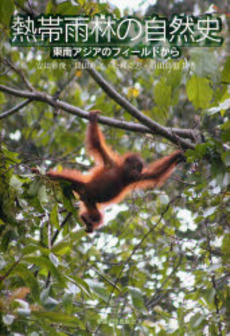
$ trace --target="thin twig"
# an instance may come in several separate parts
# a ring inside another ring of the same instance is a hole
[[[71,217],[72,215],[71,211],[70,213],[69,211],[60,226],[60,229],[57,229],[54,234],[50,241],[50,245],[49,248],[53,248],[52,247],[54,244],[59,234],[66,224]],[[49,286],[51,277],[51,273],[49,270],[47,277],[45,287],[47,288]]]
[[[3,58],[2,57],[2,62],[9,66],[15,73],[19,75],[24,83],[28,90],[32,92],[35,91],[35,90],[31,84],[26,77],[22,70],[18,68],[12,63],[7,59]]]
[[[223,335],[222,332],[221,317],[220,310],[220,303],[217,291],[217,286],[215,273],[214,272],[211,276],[211,280],[213,289],[215,293],[214,298],[214,303],[216,311],[216,315],[218,319],[217,326],[218,324],[218,336],[222,336]],[[205,221],[206,229],[206,230],[207,247],[208,247],[210,265],[213,265],[212,255],[211,238],[209,229],[207,221],[206,223]]]
[[[161,285],[159,289],[158,287],[157,290],[153,298],[151,298],[147,301],[146,306],[149,308],[147,309],[152,309],[157,305],[159,301],[161,301],[165,295],[162,291],[165,285],[172,277],[176,272],[181,263],[181,262],[183,259],[183,254],[181,253],[180,252],[179,257],[172,271],[171,272],[165,279]]]
[[[167,212],[172,204],[174,203],[176,199],[180,198],[182,196],[178,196],[176,197],[170,201],[165,209],[161,214],[160,218],[142,238],[140,242],[134,247],[130,255],[123,264],[123,265],[115,281],[114,286],[110,294],[106,307],[108,308],[113,294],[115,289],[115,286],[117,286],[119,280],[126,266],[127,265],[128,265],[132,258],[135,253],[140,247],[147,238],[155,229],[160,223],[164,216]],[[101,324],[100,323],[98,327],[96,330],[95,335],[101,326]]]
[[[16,261],[15,261],[5,274],[2,276],[0,276],[0,282],[4,281],[9,275],[17,265],[20,261],[22,257],[21,257]]]
[[[39,14],[37,13],[36,13],[34,9],[30,7],[31,8],[27,8],[26,6],[23,7],[19,2],[15,0],[14,2],[16,6],[20,9],[25,13],[29,15],[31,15],[32,19],[33,18],[37,15]]]
[[[62,229],[63,229],[70,218],[71,218],[72,214],[70,211],[66,216],[62,223],[61,222],[60,229],[57,229],[54,234],[51,240],[51,247],[53,246],[58,236],[58,235]]]
[[[11,109],[6,111],[1,114],[0,115],[0,119],[2,119],[11,115],[17,112],[23,108],[27,105],[33,100],[30,99],[28,99],[24,101],[17,105]]]
[[[113,287],[114,287],[120,292],[121,292],[118,286],[104,275],[100,272],[93,266],[90,267],[101,277]]]

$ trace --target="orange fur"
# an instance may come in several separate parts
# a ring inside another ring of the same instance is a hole
[[[119,202],[130,192],[136,189],[144,189],[162,185],[172,173],[177,164],[184,159],[182,154],[179,150],[153,163],[146,167],[143,167],[143,163],[139,155],[130,153],[120,156],[113,152],[111,148],[106,144],[105,139],[97,124],[97,116],[100,111],[91,111],[90,116],[90,121],[86,135],[86,146],[88,151],[98,163],[86,176],[76,170],[65,169],[60,172],[51,170],[46,174],[52,179],[69,181],[74,193],[80,197],[80,217],[85,224],[87,232],[92,232],[102,224],[103,220],[103,213],[102,209],[109,204]]]
[[[153,188],[157,186],[159,187],[163,185],[165,181],[169,178],[175,168],[177,163],[175,161],[174,163],[170,165],[164,173],[164,174],[159,176],[158,178],[151,180],[144,180],[136,182],[133,183],[124,188],[121,193],[117,195],[117,197],[105,203],[105,205],[109,205],[114,203],[118,203],[122,201],[127,195],[133,191],[140,189],[148,189]],[[158,160],[144,169],[143,170],[143,174],[152,171],[157,172],[165,163],[167,166],[168,160],[169,160],[179,153],[180,153],[180,151],[176,151],[171,154],[170,155]]]

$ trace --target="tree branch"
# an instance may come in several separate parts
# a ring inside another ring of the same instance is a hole
[[[18,264],[22,258],[23,257],[19,257],[19,259],[12,264],[10,268],[9,268],[5,274],[0,276],[0,282],[4,281],[10,274],[13,270]]]
[[[27,99],[11,109],[2,113],[1,115],[0,113],[0,120],[13,114],[20,110],[27,105],[32,101],[31,99]]]
[[[7,59],[3,58],[2,57],[2,62],[6,65],[8,65],[15,73],[19,75],[24,83],[28,90],[32,92],[35,91],[35,90],[26,77],[22,70],[18,68]]]
[[[68,212],[66,216],[60,226],[60,229],[57,229],[54,234],[51,240],[51,247],[53,246],[60,232],[65,226],[70,218],[71,218],[72,214],[71,212]]]
[[[25,6],[23,7],[19,2],[15,0],[14,2],[17,7],[22,10],[25,14],[30,15],[34,18],[36,18],[34,17],[38,15],[41,13],[35,12],[36,11],[32,8],[31,4],[28,3],[28,4],[30,8],[28,8]]]
[[[69,113],[77,116],[82,118],[89,119],[89,113],[79,108],[60,100],[56,100],[51,96],[43,92],[35,91],[31,92],[27,91],[23,91],[2,85],[0,85],[0,91],[4,92],[8,94],[23,98],[31,99],[31,100],[44,102],[55,108],[59,108]],[[180,146],[185,149],[196,147],[189,142],[179,137],[175,134],[172,134],[171,130],[167,128],[163,128],[165,132],[161,132],[161,129],[156,128],[154,131],[145,126],[141,125],[131,122],[127,122],[114,119],[102,116],[99,116],[98,121],[103,124],[117,128],[135,132],[147,133],[152,134],[156,134],[162,136],[166,138],[170,141]]]
[[[190,129],[181,129],[175,128],[171,129],[166,127],[164,127],[154,121],[150,118],[145,115],[137,108],[130,103],[126,98],[121,95],[103,78],[101,74],[98,73],[96,69],[92,67],[89,61],[81,59],[81,61],[87,71],[91,76],[103,90],[106,94],[122,107],[139,121],[143,124],[149,128],[154,132],[163,136],[175,143],[175,135],[194,140],[195,136],[194,135],[194,131]]]

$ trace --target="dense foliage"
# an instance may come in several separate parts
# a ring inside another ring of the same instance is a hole
[[[105,226],[91,235],[86,235],[78,216],[78,200],[74,199],[66,186],[52,182],[43,175],[35,176],[30,172],[31,167],[38,166],[43,172],[50,167],[70,167],[86,172],[92,165],[91,159],[85,151],[84,139],[87,120],[41,101],[32,101],[15,113],[3,114],[22,102],[22,98],[0,91],[0,188],[0,335],[28,335],[32,336],[97,335],[230,335],[230,229],[229,201],[230,167],[230,90],[229,21],[229,16],[224,16],[223,46],[219,48],[188,48],[183,51],[183,59],[164,63],[141,59],[98,61],[98,70],[115,89],[144,114],[163,126],[195,130],[198,136],[188,140],[196,147],[186,150],[187,163],[179,166],[170,180],[160,189],[135,192],[122,203],[107,210]],[[55,68],[48,52],[41,48],[12,48],[9,44],[9,31],[3,28],[2,41],[2,56],[9,61],[8,65],[2,62],[0,76],[1,84],[21,91],[28,90],[26,79],[39,91],[54,96],[58,91],[61,100],[86,111],[99,108],[105,116],[120,120],[137,122],[130,114],[107,95],[86,70],[76,69],[74,61],[54,61],[59,65]],[[139,152],[148,163],[174,150],[176,146],[163,137],[100,125],[106,135],[109,144],[121,154],[130,151]],[[31,1],[37,11],[46,13],[77,14],[114,13],[119,16],[119,10],[108,5],[81,0],[77,7],[67,1],[59,5],[54,1]],[[1,27],[7,28],[12,12],[29,9],[27,1],[15,1],[3,0],[0,4]],[[13,71],[12,64],[21,71]]]

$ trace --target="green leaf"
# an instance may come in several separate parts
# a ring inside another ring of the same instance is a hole
[[[74,279],[70,277],[66,276],[66,277],[69,281],[73,283],[83,291],[83,292],[89,296],[91,296],[91,291],[89,286],[88,283],[79,277],[75,277]]]
[[[13,13],[14,9],[14,5],[13,0],[1,0],[0,3],[0,23],[1,23],[8,28],[10,23],[11,16]]]
[[[1,254],[0,257],[0,270],[4,268],[6,266],[6,262],[3,256]]]
[[[197,313],[191,318],[190,323],[192,328],[197,329],[205,319],[205,315],[200,313]]]
[[[222,81],[225,82],[230,82],[230,56],[229,56],[226,61],[222,72]]]
[[[163,112],[167,112],[172,103],[171,97],[172,91],[171,86],[167,85],[165,78],[163,78],[155,85],[154,90],[154,99],[157,105],[165,111]]]
[[[59,303],[59,301],[54,299],[51,297],[47,297],[45,301],[43,303],[43,307],[44,305],[45,309],[50,311],[55,309],[55,308]]]
[[[230,234],[226,234],[223,239],[223,240],[221,248],[222,253],[229,259],[230,259]]]
[[[60,241],[53,246],[52,249],[53,252],[58,255],[64,255],[68,254],[71,250],[71,246],[69,240],[67,241],[62,241],[64,240]]]
[[[138,288],[130,286],[128,286],[129,291],[132,298],[132,301],[134,306],[137,310],[144,309],[145,309],[144,301],[143,298],[141,290]]]
[[[46,187],[43,185],[39,187],[38,192],[38,198],[41,203],[47,203],[48,201],[48,197],[46,191]]]
[[[208,51],[204,49],[206,48],[192,48],[191,51],[191,64],[193,61],[195,65],[194,67],[194,71],[197,76],[201,77],[205,77],[218,78],[219,74],[218,61],[217,55],[212,51],[214,50]]]
[[[36,180],[34,181],[30,184],[28,191],[28,194],[32,197],[34,197],[38,195],[38,192],[41,186],[41,181]]]
[[[228,151],[222,154],[222,159],[225,164],[225,165],[229,167],[230,165],[230,150],[228,150]]]
[[[63,278],[62,276],[57,269],[49,259],[45,257],[42,256],[38,257],[26,257],[23,259],[29,263],[34,264],[41,267],[42,268],[40,269],[45,268],[48,273],[50,271],[53,276],[61,283],[63,283]]]
[[[199,77],[197,75],[193,75],[188,81],[186,87],[187,91],[188,99],[192,102],[196,109],[202,108],[206,108],[208,107],[213,95],[213,92],[210,86],[210,82],[208,79]]]
[[[38,248],[37,244],[34,244],[32,243],[27,245],[23,248],[22,253],[24,255],[25,255],[33,253],[38,250]]]
[[[225,113],[230,107],[230,98],[228,97],[227,99],[222,102],[220,102],[219,106],[213,107],[208,110],[208,114],[211,115],[215,114],[219,112],[221,112],[221,114],[223,117]]]
[[[42,319],[48,320],[50,322],[56,323],[60,323],[61,325],[66,326],[75,327],[80,326],[84,327],[84,325],[81,320],[74,316],[70,316],[66,314],[59,312],[37,312],[35,311],[31,314],[35,317],[39,318],[39,320]]]
[[[86,279],[86,281],[88,284],[90,289],[102,299],[103,301],[108,302],[108,300],[110,296],[109,292],[107,290],[104,285],[101,284],[90,279]]]
[[[59,261],[57,257],[52,253],[50,253],[49,256],[50,261],[52,262],[55,267],[58,267],[59,263]]]
[[[60,228],[59,224],[58,213],[58,206],[59,205],[55,204],[50,213],[50,221],[53,226],[58,229]]]
[[[6,102],[6,97],[5,96],[1,91],[0,94],[0,104],[2,104]]]
[[[211,289],[207,289],[204,291],[203,292],[204,299],[206,300],[207,304],[213,304],[214,302],[214,300],[216,292],[214,288],[209,288]]]
[[[35,277],[32,272],[29,271],[26,266],[22,265],[16,265],[11,274],[11,275],[15,275],[16,274],[22,278],[27,286],[31,289],[31,293],[34,298],[37,302],[39,302],[40,294],[39,285],[36,278]]]
[[[23,182],[18,178],[16,178],[18,177],[14,175],[10,180],[10,186],[11,186],[15,189],[20,192],[21,190],[21,186],[22,188]]]

